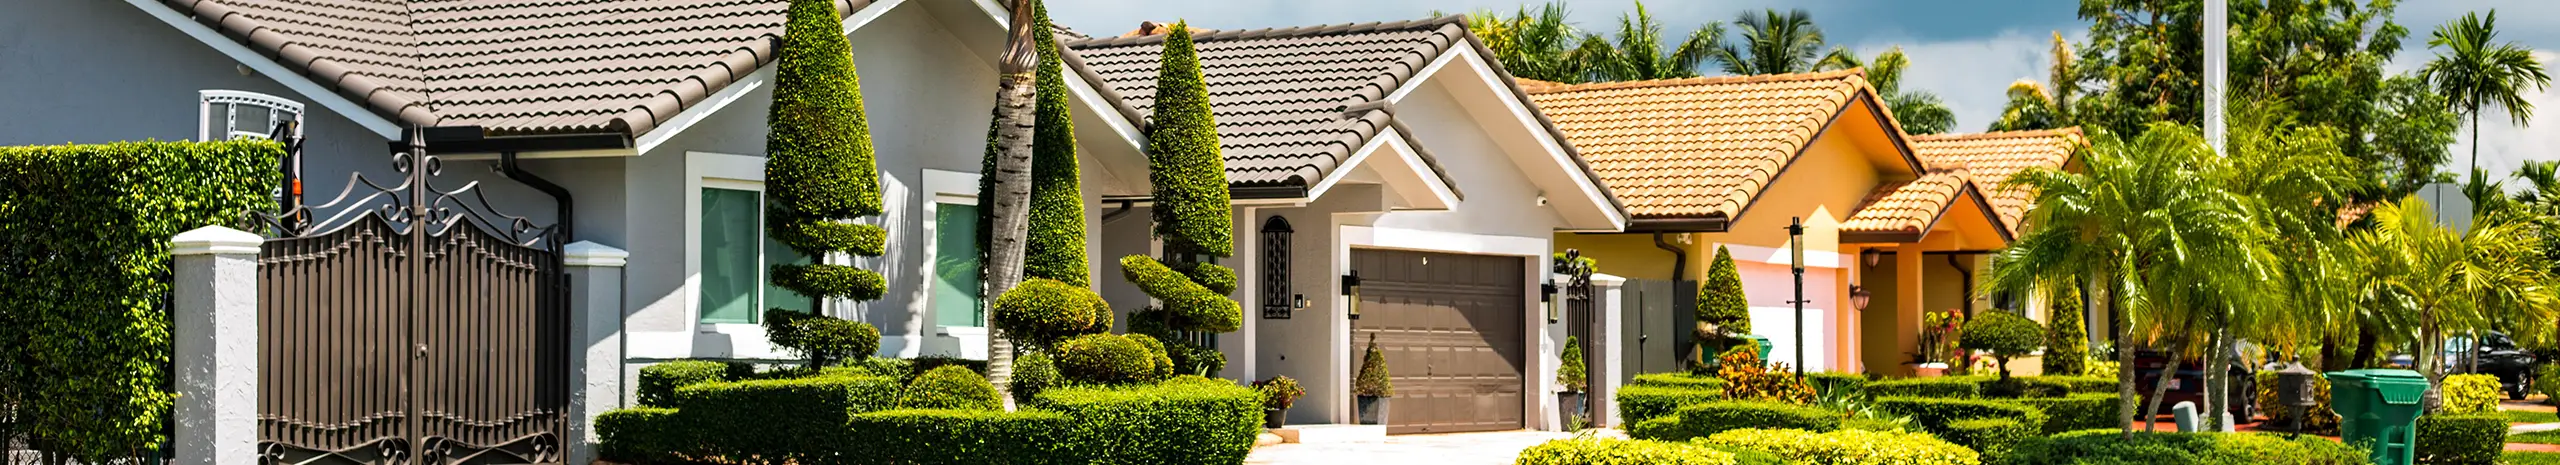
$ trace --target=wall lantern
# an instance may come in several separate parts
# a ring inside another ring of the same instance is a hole
[[[1540,301],[1545,309],[1546,318],[1547,322],[1551,324],[1559,321],[1557,307],[1554,303],[1553,297],[1558,291],[1558,286],[1551,281],[1541,283],[1540,287],[1541,291],[1539,297]]]
[[[1870,303],[1872,295],[1864,286],[1852,285],[1849,292],[1849,299],[1854,309],[1862,311],[1866,309]]]
[[[1360,318],[1359,306],[1360,302],[1360,292],[1361,279],[1356,270],[1350,270],[1348,274],[1341,276],[1342,294],[1349,297],[1348,313],[1349,319],[1356,320]]]
[[[1866,266],[1877,266],[1880,262],[1883,255],[1881,251],[1873,249],[1867,249],[1860,252],[1861,258]]]

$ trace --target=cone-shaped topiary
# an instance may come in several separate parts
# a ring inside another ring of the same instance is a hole
[[[1565,346],[1560,355],[1561,362],[1558,369],[1557,383],[1568,391],[1581,392],[1586,389],[1588,376],[1584,352],[1576,336],[1568,336]]]
[[[1962,328],[1959,338],[1960,348],[1989,351],[1998,362],[2001,378],[2009,378],[2008,362],[2011,358],[2030,354],[2041,346],[2044,336],[2044,329],[2031,319],[2002,311],[1987,311],[1977,315]]]
[[[768,121],[766,189],[770,204],[765,211],[768,235],[805,256],[820,257],[839,252],[875,257],[884,252],[886,232],[878,226],[844,222],[855,218],[878,215],[883,211],[875,160],[849,44],[832,1],[794,0],[789,10]],[[775,344],[808,356],[812,366],[824,366],[837,359],[866,356],[877,349],[878,331],[867,324],[818,315],[793,316],[791,311],[767,311],[765,324]],[[772,284],[808,297],[874,300],[886,290],[883,277],[875,272],[840,264],[773,265]]]
[[[955,365],[949,365],[932,369],[913,380],[897,401],[898,408],[911,409],[1000,410],[1004,406],[991,383],[976,372],[966,367]]]
[[[2043,374],[2049,376],[2076,376],[2085,373],[2088,351],[2088,337],[2083,318],[2083,307],[2078,286],[2065,286],[2053,298],[2045,344],[2047,349],[2042,361]]]
[[[1050,279],[1081,287],[1090,285],[1085,250],[1085,222],[1069,94],[1059,48],[1051,31],[1044,2],[1033,2],[1038,23],[1032,35],[1038,56],[1035,73],[1036,99],[1034,111],[1032,185],[1026,242],[1024,277]],[[1000,121],[990,121],[987,150],[981,173],[994,173],[997,147],[995,140]],[[979,209],[978,243],[988,243],[992,209]],[[979,198],[992,198],[993,176],[981,176]]]
[[[1372,335],[1366,348],[1362,363],[1356,373],[1353,389],[1355,396],[1393,397],[1393,390],[1385,358]]]
[[[1700,288],[1696,313],[1696,323],[1693,328],[1696,344],[1693,363],[1702,367],[1716,356],[1719,341],[1751,333],[1749,307],[1737,266],[1726,247],[1720,245]]]
[[[1222,257],[1232,255],[1230,197],[1211,103],[1188,23],[1177,23],[1166,36],[1152,107],[1154,112],[1148,129],[1146,150],[1150,159],[1156,233],[1166,241],[1166,249]]]

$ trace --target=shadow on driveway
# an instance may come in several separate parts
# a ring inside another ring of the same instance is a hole
[[[1246,464],[1269,465],[1347,465],[1371,463],[1397,463],[1467,465],[1511,465],[1522,450],[1553,439],[1571,437],[1571,433],[1544,431],[1505,431],[1492,432],[1389,436],[1385,440],[1323,444],[1278,444],[1255,449],[1246,460]],[[1616,432],[1605,429],[1603,434]]]

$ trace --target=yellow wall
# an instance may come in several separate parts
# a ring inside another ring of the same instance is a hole
[[[1792,167],[1787,168],[1768,189],[1761,192],[1740,218],[1723,233],[1701,233],[1699,239],[1711,243],[1730,243],[1778,249],[1786,248],[1789,237],[1786,229],[1792,217],[1802,217],[1807,228],[1805,244],[1807,251],[1839,251],[1838,230],[1840,223],[1853,213],[1880,182],[1878,168],[1849,138],[1839,134],[1826,134],[1815,142]],[[1909,174],[1894,174],[1894,179],[1910,179]]]

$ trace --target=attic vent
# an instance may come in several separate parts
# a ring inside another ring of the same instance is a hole
[[[298,127],[303,120],[304,104],[273,96],[250,92],[226,90],[201,90],[200,95],[200,130],[197,141],[225,140],[245,137],[265,139],[281,124],[290,122]]]

